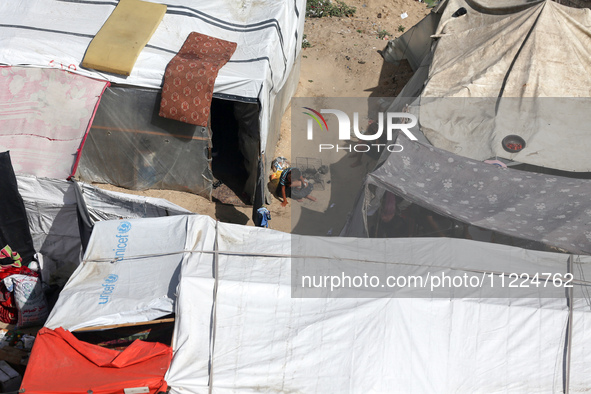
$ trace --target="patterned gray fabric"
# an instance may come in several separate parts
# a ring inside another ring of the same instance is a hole
[[[574,179],[515,170],[468,159],[443,150],[411,141],[402,136],[398,140],[404,147],[403,152],[391,154],[385,164],[368,176],[368,182],[376,185],[436,212],[470,224],[515,237],[542,242],[547,245],[562,248],[572,253],[591,254],[591,180]]]

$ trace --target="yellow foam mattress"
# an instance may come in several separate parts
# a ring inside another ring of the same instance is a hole
[[[166,12],[166,5],[137,0],[121,0],[103,26],[90,43],[82,63],[83,67],[124,75],[130,75],[137,58],[161,22]]]

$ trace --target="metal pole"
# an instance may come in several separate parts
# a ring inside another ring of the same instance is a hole
[[[213,391],[213,378],[214,352],[216,332],[217,299],[218,283],[218,268],[219,264],[218,241],[218,225],[219,221],[216,220],[215,232],[214,253],[214,262],[213,260],[214,268],[214,273],[213,271],[214,279],[213,299],[212,314],[212,326],[211,345],[210,358],[209,381],[209,387],[208,392],[211,394]]]
[[[569,309],[568,323],[567,338],[567,347],[565,375],[566,375],[565,382],[565,386],[564,390],[565,394],[569,394],[570,378],[571,350],[572,340],[573,314],[573,287],[567,288],[567,297]],[[573,255],[570,255],[568,259],[567,268],[568,273],[572,274],[573,270]]]

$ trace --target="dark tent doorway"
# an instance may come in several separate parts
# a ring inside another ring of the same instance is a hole
[[[250,198],[245,192],[245,187],[249,174],[246,166],[251,166],[246,158],[250,149],[259,149],[258,126],[258,103],[244,103],[236,101],[215,98],[212,100],[210,124],[212,136],[212,148],[211,152],[212,162],[212,170],[215,180],[211,198],[223,203],[235,205],[250,205]]]

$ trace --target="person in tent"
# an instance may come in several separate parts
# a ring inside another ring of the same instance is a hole
[[[393,194],[386,190],[380,211],[379,222],[375,231],[377,237],[383,237],[387,238],[394,237],[426,237],[440,236],[438,237],[452,236],[451,230],[453,227],[451,220]]]
[[[316,198],[310,195],[313,189],[313,185],[308,182],[302,175],[301,171],[295,167],[291,167],[284,170],[283,171],[279,180],[279,186],[281,193],[283,207],[287,206],[287,195],[289,194],[291,198],[301,201],[306,198],[312,201],[316,201]]]

